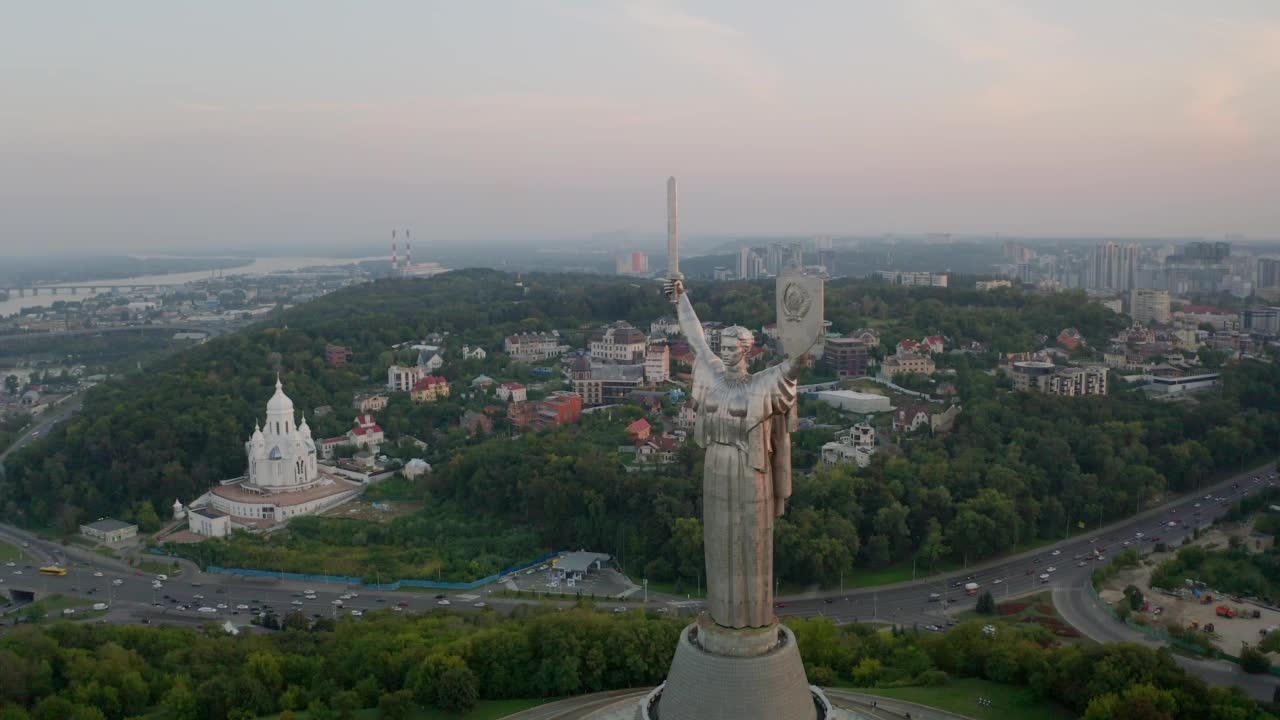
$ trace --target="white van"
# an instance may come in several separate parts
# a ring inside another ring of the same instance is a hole
[[[98,611],[106,610],[109,606],[105,603],[99,602],[92,605],[93,610]]]

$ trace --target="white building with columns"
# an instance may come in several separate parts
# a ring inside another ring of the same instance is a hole
[[[317,463],[317,449],[305,417],[296,425],[294,406],[277,379],[274,395],[267,404],[265,423],[260,426],[256,423],[252,436],[245,444],[248,466],[247,475],[223,482],[190,504],[188,515],[190,531],[203,535],[227,535],[234,529],[262,530],[285,522],[292,517],[319,512],[349,500],[357,494],[360,486],[321,470]]]

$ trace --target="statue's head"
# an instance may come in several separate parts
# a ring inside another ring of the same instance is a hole
[[[752,332],[745,327],[737,326],[731,326],[720,331],[721,341],[720,356],[728,368],[739,368],[744,364],[749,352],[754,345],[754,337]]]

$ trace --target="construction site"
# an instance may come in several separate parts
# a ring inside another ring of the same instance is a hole
[[[1099,590],[1099,596],[1115,608],[1128,603],[1123,590],[1132,584],[1143,593],[1144,606],[1133,614],[1136,620],[1158,627],[1178,627],[1205,632],[1219,649],[1230,654],[1238,654],[1245,645],[1256,645],[1269,632],[1280,629],[1280,612],[1252,600],[1227,596],[1192,580],[1174,591],[1151,588],[1150,581],[1153,570],[1163,561],[1173,558],[1177,548],[1170,548],[1168,552],[1152,553],[1136,567],[1123,570],[1105,582]],[[1252,523],[1237,526],[1211,528],[1192,544],[1210,549],[1227,547],[1233,537],[1240,537],[1253,550],[1261,550],[1261,541],[1251,535]]]

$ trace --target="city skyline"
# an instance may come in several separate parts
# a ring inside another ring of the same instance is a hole
[[[671,174],[682,179],[685,236],[748,234],[996,233],[1026,236],[1280,238],[1280,211],[1267,195],[1280,179],[1280,12],[1266,2],[1082,4],[983,2],[942,3],[922,1],[873,7],[820,4],[781,17],[772,4],[716,2],[526,3],[491,12],[479,7],[394,3],[356,9],[312,3],[178,7],[156,2],[101,9],[26,6],[10,14],[1,74],[10,101],[0,113],[0,184],[10,202],[0,219],[0,252],[58,245],[73,250],[380,244],[386,227],[411,227],[421,243],[549,240],[615,232],[660,236],[664,209],[657,184]]]

